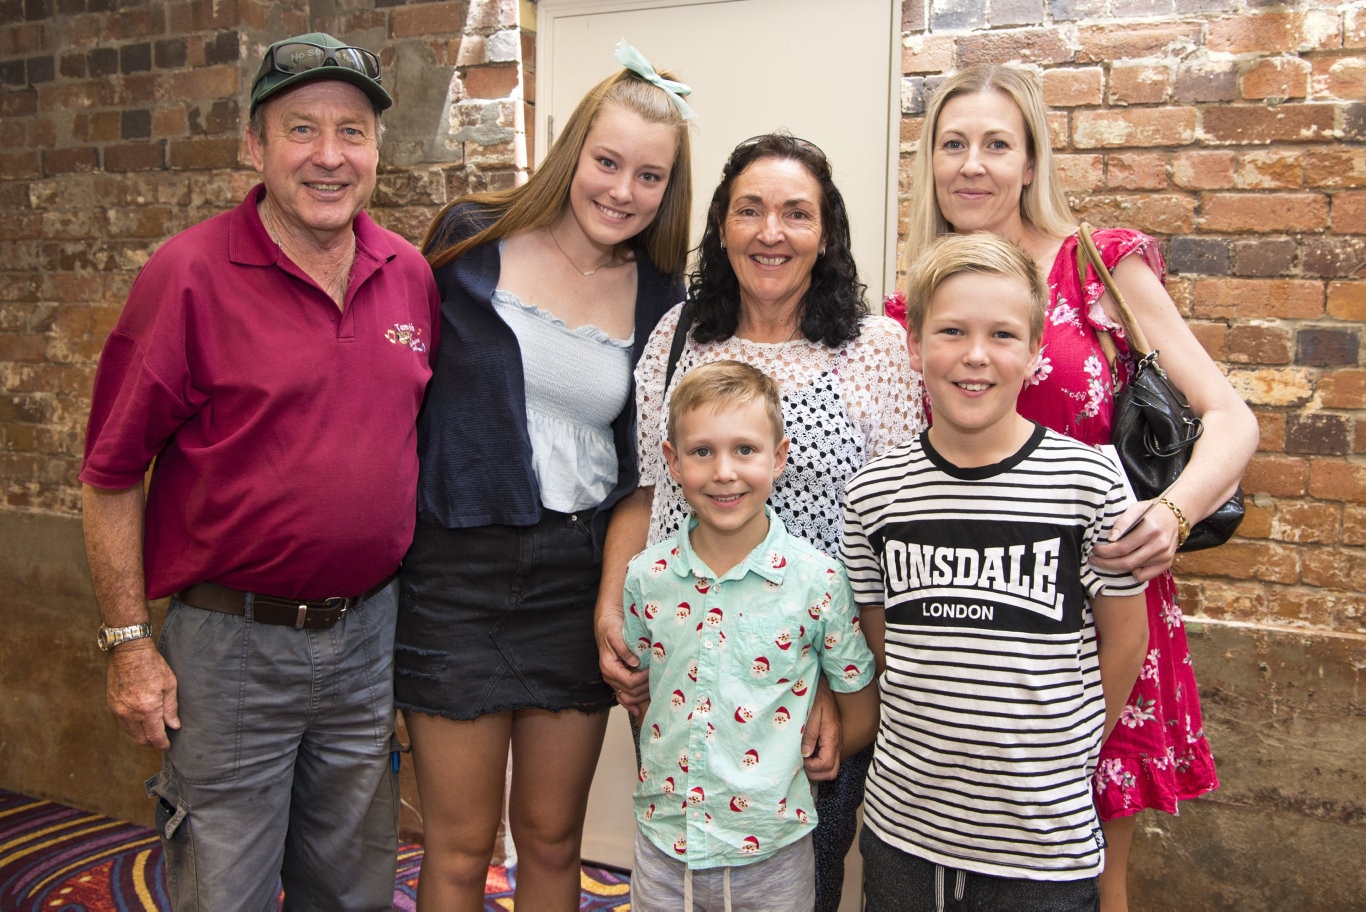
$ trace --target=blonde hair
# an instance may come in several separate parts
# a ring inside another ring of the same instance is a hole
[[[938,237],[954,231],[939,209],[934,178],[933,159],[939,118],[945,105],[956,97],[988,91],[999,92],[1012,100],[1021,113],[1026,135],[1026,143],[1034,174],[1032,182],[1023,188],[1020,201],[1021,215],[1026,223],[1049,236],[1064,237],[1075,231],[1076,223],[1061,187],[1049,137],[1047,113],[1037,81],[1029,72],[1014,67],[992,64],[980,64],[951,75],[936,90],[928,107],[917,146],[911,204],[905,227],[905,246],[901,262],[903,270],[908,269],[920,252]]]
[[[774,431],[775,441],[782,440],[785,430],[778,384],[769,376],[750,364],[731,360],[722,360],[703,365],[688,371],[675,389],[670,399],[667,423],[667,438],[672,444],[676,439],[676,426],[682,415],[704,406],[714,409],[724,406],[741,407],[762,398]]]
[[[948,279],[961,274],[993,275],[1020,281],[1028,289],[1030,300],[1029,326],[1031,346],[1041,340],[1044,329],[1048,292],[1043,279],[1032,259],[1018,246],[990,232],[975,232],[968,234],[949,234],[935,241],[909,266],[905,281],[907,327],[919,337],[922,333],[930,302],[937,291]]]
[[[674,127],[678,146],[656,218],[635,237],[655,266],[666,275],[681,274],[686,266],[691,200],[691,155],[687,123],[667,92],[624,69],[594,86],[580,101],[542,163],[524,185],[466,195],[445,206],[430,226],[422,246],[435,270],[480,245],[528,231],[549,227],[563,213],[585,141],[600,111],[608,104],[618,105],[647,121]],[[484,209],[494,222],[466,239],[450,244],[443,235],[442,224],[452,207],[468,203]],[[659,71],[661,78],[675,78],[666,71]]]

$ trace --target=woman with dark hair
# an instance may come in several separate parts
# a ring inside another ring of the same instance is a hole
[[[622,639],[622,580],[631,555],[676,533],[689,509],[666,467],[661,448],[671,390],[692,367],[726,358],[756,365],[779,382],[790,445],[787,468],[774,484],[770,503],[789,531],[834,556],[842,533],[845,482],[870,459],[918,432],[924,423],[920,379],[911,370],[901,327],[887,317],[870,315],[852,255],[848,215],[825,155],[812,143],[786,134],[768,134],[744,141],[732,151],[711,202],[687,304],[666,314],[654,331],[636,370],[641,486],[616,509],[609,530],[597,616],[598,643],[604,677],[629,709],[638,706],[645,696],[646,673],[634,671],[635,661]],[[817,909],[835,909],[841,888],[843,856],[853,837],[853,815],[860,799],[865,758],[844,763],[835,793],[845,797],[818,803],[818,813],[831,819],[816,830]]]
[[[423,245],[441,293],[442,341],[418,424],[418,528],[401,570],[395,693],[410,732],[424,819],[425,850],[417,904],[424,910],[484,909],[484,886],[507,791],[509,828],[518,852],[517,905],[534,910],[577,910],[580,896],[580,847],[589,790],[614,696],[599,673],[592,618],[607,520],[617,502],[636,487],[632,370],[659,315],[681,299],[691,198],[687,88],[661,75],[623,41],[617,55],[625,68],[598,84],[581,100],[543,163],[524,185],[461,197],[439,213]]]

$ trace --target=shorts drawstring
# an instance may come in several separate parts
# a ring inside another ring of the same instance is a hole
[[[946,869],[941,865],[935,863],[935,896],[936,912],[945,912],[945,877]],[[960,902],[964,899],[966,886],[966,873],[963,869],[954,870],[955,877],[954,898],[956,902]]]
[[[688,912],[692,912],[693,906],[693,869],[685,866],[683,885],[683,899],[684,909]],[[731,867],[726,865],[723,869],[723,896],[724,912],[732,912],[731,876]]]

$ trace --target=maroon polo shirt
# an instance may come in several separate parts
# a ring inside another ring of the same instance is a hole
[[[147,596],[156,599],[202,581],[283,597],[309,599],[358,594],[395,571],[412,537],[417,470],[415,421],[429,375],[440,304],[431,271],[415,247],[361,214],[356,219],[357,251],[344,311],[280,251],[263,228],[255,208],[265,189],[258,185],[238,207],[172,237],[152,256],[135,281],[120,320],[107,341],[96,375],[81,482],[103,489],[123,489],[139,483],[155,458],[147,505],[145,560]]]

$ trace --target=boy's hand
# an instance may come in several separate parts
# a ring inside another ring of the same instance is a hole
[[[828,684],[822,679],[819,684],[803,734],[801,748],[806,776],[813,781],[828,781],[836,778],[840,766],[842,733],[839,712],[833,695],[828,688]]]

